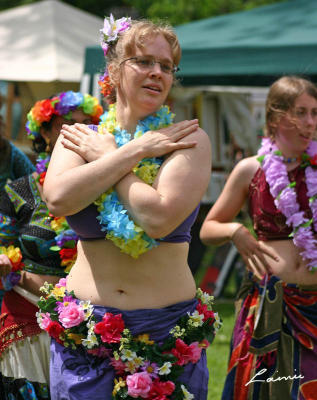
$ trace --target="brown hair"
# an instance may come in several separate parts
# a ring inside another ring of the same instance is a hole
[[[130,29],[120,35],[118,40],[115,44],[110,46],[106,57],[108,70],[110,66],[112,72],[109,74],[110,82],[114,87],[117,85],[119,73],[120,63],[128,57],[134,55],[135,48],[144,48],[148,39],[161,34],[169,44],[172,52],[173,63],[178,66],[181,56],[181,48],[177,37],[172,27],[164,22],[153,23],[152,21],[144,20],[132,21],[132,25]],[[115,93],[114,93],[109,97],[115,97]]]
[[[306,93],[317,100],[317,88],[313,83],[306,79],[295,76],[284,76],[273,83],[270,88],[266,102],[266,119],[265,136],[274,137],[276,128],[280,120],[285,114],[288,111],[294,107],[297,98],[304,93]]]

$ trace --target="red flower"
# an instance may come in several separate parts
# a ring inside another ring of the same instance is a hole
[[[317,166],[317,154],[314,155],[314,156],[310,158],[310,164],[314,166]]]
[[[112,343],[119,343],[121,338],[121,334],[125,327],[124,322],[122,318],[122,314],[115,315],[111,313],[105,313],[102,321],[96,324],[94,328],[95,333],[100,334],[103,342]]]
[[[76,256],[77,252],[77,248],[76,247],[74,248],[65,248],[60,250],[59,253],[62,260],[68,259],[72,259]]]
[[[178,365],[185,365],[190,362],[195,363],[200,359],[202,348],[200,347],[199,346],[198,342],[194,342],[189,345],[186,344],[183,340],[179,339],[177,339],[175,343],[175,348],[171,350],[172,354],[179,360],[175,363]]]
[[[53,114],[55,114],[55,110],[51,103],[51,99],[45,99],[47,100],[43,100],[36,102],[32,110],[32,113],[35,120],[40,124],[41,124],[45,121],[47,122],[51,120]]]
[[[59,337],[64,332],[64,328],[57,322],[55,321],[51,321],[46,329],[49,335],[55,339],[58,343],[63,344]]]
[[[199,313],[200,314],[204,315],[203,321],[205,322],[209,317],[211,319],[209,323],[211,326],[214,321],[214,313],[212,310],[208,310],[207,306],[206,304],[202,304],[200,300],[196,308]]]
[[[43,186],[46,174],[46,171],[45,171],[41,173],[39,177],[39,182],[41,186]]]
[[[167,398],[168,397],[165,397],[170,395],[174,392],[175,388],[175,384],[171,381],[166,381],[155,380],[152,384],[148,397],[152,400],[166,400]]]
[[[12,267],[11,269],[13,273],[14,272],[15,272],[23,270],[23,269],[25,265],[20,259],[18,262],[12,262],[10,259]]]

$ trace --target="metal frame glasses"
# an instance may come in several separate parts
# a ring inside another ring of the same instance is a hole
[[[179,67],[178,67],[167,62],[164,62],[155,60],[155,58],[146,56],[134,56],[136,57],[131,57],[124,60],[119,64],[121,65],[128,61],[134,61],[134,62],[140,69],[147,70],[152,70],[156,63],[160,65],[160,70],[164,73],[173,75],[175,73],[179,71]]]

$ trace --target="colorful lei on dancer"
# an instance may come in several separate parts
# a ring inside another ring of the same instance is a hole
[[[50,250],[58,251],[61,259],[61,266],[65,267],[65,273],[69,273],[76,260],[77,256],[77,243],[79,239],[77,235],[69,226],[67,222],[65,217],[54,217],[47,209],[47,218],[51,218],[51,227],[56,233],[55,241],[57,245],[50,247]],[[44,152],[41,152],[38,157],[36,166],[36,170],[39,175],[38,178],[38,182],[43,186],[51,155]]]
[[[83,95],[79,92],[67,91],[53,97],[54,98],[37,101],[33,107],[27,115],[27,120],[26,127],[28,138],[33,140],[40,135],[40,128],[43,122],[49,122],[53,115],[62,116],[66,119],[71,119],[71,112],[77,109],[82,110],[85,114],[90,115],[92,119],[92,123],[98,123],[103,110],[101,106],[96,98],[88,94]]]
[[[129,216],[119,200],[116,192],[112,188],[99,197],[95,202],[98,207],[100,215],[97,217],[102,227],[101,229],[107,232],[105,237],[110,240],[125,253],[135,258],[156,246],[157,242],[146,234],[143,229],[136,224]],[[111,104],[109,110],[101,118],[101,122],[98,127],[98,133],[103,134],[104,129],[115,136],[116,144],[119,147],[129,142],[133,137],[137,138],[141,136],[146,132],[152,130],[157,130],[168,126],[173,123],[174,114],[171,113],[168,106],[163,106],[153,115],[148,116],[143,120],[138,122],[134,135],[132,135],[118,126],[116,120],[116,104]],[[140,161],[133,171],[138,177],[148,184],[152,185],[162,163],[162,158],[147,158]]]
[[[304,249],[300,254],[304,259],[308,261],[307,267],[312,272],[317,269],[317,241],[314,236],[314,231],[317,232],[317,141],[311,141],[306,151],[301,156],[301,165],[305,170],[307,193],[312,214],[312,219],[308,219],[304,217],[304,212],[300,210],[295,189],[296,182],[289,182],[288,174],[282,153],[278,148],[275,143],[268,138],[263,138],[261,147],[258,152],[260,162],[270,188],[270,192],[274,199],[275,206],[283,213],[286,218],[286,224],[293,228],[292,236],[294,244],[299,248]]]
[[[177,381],[187,363],[196,363],[200,358],[202,349],[207,348],[221,324],[218,314],[212,311],[213,298],[199,289],[197,291],[198,304],[195,311],[181,317],[176,326],[170,331],[170,335],[164,343],[156,343],[145,333],[136,337],[132,336],[130,330],[126,328],[121,314],[105,313],[101,321],[97,323],[94,313],[93,305],[88,301],[81,301],[76,298],[73,292],[67,293],[66,288],[66,279],[62,278],[55,287],[51,284],[46,284],[40,289],[46,295],[40,299],[39,305],[40,311],[37,315],[39,326],[45,330],[59,343],[66,347],[70,346],[74,349],[79,345],[84,347],[87,352],[98,357],[105,358],[109,357],[116,374],[114,381],[113,399],[125,399],[130,400],[134,398],[155,399],[158,393],[164,394],[164,399],[190,399],[191,395],[183,384]]]
[[[10,272],[6,275],[1,278],[4,290],[8,291],[12,289],[19,282],[21,278],[21,271],[24,267],[22,260],[22,254],[20,248],[19,248],[12,245],[7,247],[3,246],[0,246],[0,254],[6,255],[9,259],[11,263],[12,267]]]

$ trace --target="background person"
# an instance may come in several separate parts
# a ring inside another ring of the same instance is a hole
[[[67,279],[54,288],[46,287],[47,300],[40,302],[41,313],[40,324],[48,329],[54,328],[51,350],[51,391],[53,399],[110,398],[148,398],[165,397],[174,393],[186,398],[207,399],[208,375],[205,352],[201,349],[213,338],[215,318],[207,298],[200,294],[203,304],[195,298],[195,284],[187,262],[191,226],[196,217],[200,200],[208,185],[211,168],[210,143],[206,133],[199,128],[197,120],[172,124],[172,115],[164,103],[171,87],[180,57],[179,42],[170,27],[146,21],[114,20],[112,16],[106,19],[102,35],[102,46],[106,54],[108,70],[104,76],[104,93],[117,101],[103,117],[97,133],[77,124],[73,127],[63,127],[63,136],[57,141],[43,190],[50,209],[55,215],[67,215],[70,224],[80,237],[77,261]],[[97,156],[85,148],[85,142],[91,140],[104,140],[104,153]],[[57,307],[57,314],[51,311],[53,298]]]
[[[27,129],[28,137],[32,139],[33,147],[39,154],[35,172],[7,184],[0,194],[0,273],[6,290],[2,306],[0,332],[0,369],[1,373],[0,398],[9,400],[25,398],[40,399],[49,398],[48,388],[49,376],[49,336],[39,328],[36,317],[39,289],[45,281],[55,284],[69,270],[76,256],[76,246],[77,236],[69,228],[64,218],[55,218],[50,215],[43,199],[43,191],[42,187],[51,153],[63,124],[79,122],[84,124],[97,123],[103,110],[96,99],[89,95],[68,91],[44,100],[36,102],[28,115]],[[53,249],[54,246],[60,248],[59,252]]]
[[[257,155],[241,160],[231,173],[221,194],[207,216],[201,230],[201,239],[207,244],[221,244],[232,239],[243,259],[248,271],[238,295],[237,317],[232,339],[232,345],[227,377],[222,398],[227,400],[291,398],[314,398],[316,394],[316,376],[315,372],[317,361],[316,323],[317,311],[317,273],[313,272],[317,266],[316,239],[317,218],[315,197],[317,190],[316,182],[317,174],[316,163],[317,143],[313,141],[317,124],[317,89],[310,81],[296,77],[281,77],[271,86],[266,103],[266,136]],[[256,238],[244,226],[232,221],[247,200]]]
[[[12,143],[4,137],[4,122],[2,117],[0,114],[0,189],[2,189],[8,180],[8,179],[13,180],[31,173],[35,170],[34,166],[26,155]],[[0,95],[0,110],[2,106],[2,98]]]

